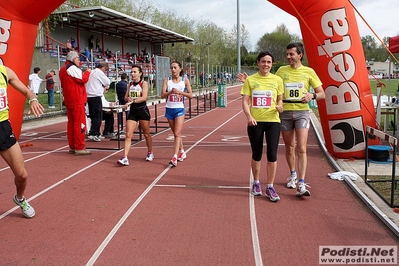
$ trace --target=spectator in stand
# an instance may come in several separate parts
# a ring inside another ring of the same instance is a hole
[[[75,47],[75,38],[71,37],[70,40],[71,45],[72,49],[73,51]]]
[[[88,46],[89,50],[93,49],[94,47],[94,37],[92,34],[89,38],[88,42]]]
[[[98,36],[96,39],[96,50],[99,51],[100,49],[100,40]]]
[[[35,72],[29,75],[30,86],[29,87],[32,92],[36,95],[38,95],[40,87],[40,84],[45,81],[39,77],[41,70],[39,67],[35,67],[33,71]]]
[[[116,84],[116,88],[117,98],[120,106],[121,105],[126,105],[125,96],[128,85],[127,77],[128,79],[128,77],[126,73],[122,73],[121,76],[121,80]],[[119,113],[118,114],[118,118],[120,131],[123,131],[123,112]],[[128,116],[129,112],[127,109],[126,114],[126,119]]]
[[[66,40],[66,52],[72,51],[73,49],[72,50],[72,45],[70,41],[68,40]]]
[[[108,49],[106,49],[105,54],[107,59],[110,59],[112,56],[112,52]]]
[[[149,52],[148,54],[147,49],[146,47],[142,50],[143,54],[143,62],[148,63],[150,62],[149,57]]]
[[[86,85],[87,99],[88,106],[89,110],[89,116],[91,120],[91,124],[89,133],[88,138],[94,141],[101,141],[103,138],[100,133],[100,129],[102,121],[102,102],[101,98],[108,89],[110,84],[110,80],[105,73],[107,69],[107,64],[104,62],[100,62],[94,70],[90,74],[89,80]]]
[[[142,55],[140,53],[137,58],[137,60],[139,63],[143,63],[144,61],[144,59]]]
[[[8,101],[7,97],[8,83],[16,90],[25,96],[29,101],[30,113],[32,113],[36,116],[43,114],[43,107],[38,102],[36,97],[19,79],[13,70],[1,64],[0,69],[0,94],[1,100],[4,105],[0,108],[0,137],[1,141],[0,146],[0,155],[11,169],[14,176],[14,183],[16,187],[16,193],[13,198],[14,203],[20,207],[23,215],[27,218],[32,218],[35,214],[35,210],[27,201],[24,196],[25,191],[27,184],[27,179],[28,175],[24,165],[24,160],[19,143],[18,142],[13,133],[9,117]]]
[[[91,55],[90,51],[86,46],[85,51],[86,60],[89,61],[91,60]]]
[[[56,74],[54,70],[51,70],[46,76],[46,88],[48,96],[48,108],[53,109],[55,108],[54,103],[54,86],[55,82],[53,78],[54,74],[55,76]]]
[[[59,73],[61,85],[64,96],[64,103],[67,110],[68,121],[67,128],[67,134],[69,146],[69,153],[77,156],[82,155],[89,155],[92,153],[85,149],[85,142],[84,140],[86,132],[86,119],[85,106],[87,99],[85,84],[88,81],[91,69],[90,68],[83,72],[79,67],[80,65],[80,61],[79,54],[74,51],[70,51],[67,55],[65,64]]]

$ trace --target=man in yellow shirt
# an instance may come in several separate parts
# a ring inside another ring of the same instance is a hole
[[[313,69],[302,65],[302,61],[304,54],[304,48],[302,43],[290,43],[286,48],[286,55],[289,65],[280,67],[275,75],[282,77],[284,84],[283,107],[283,112],[280,114],[282,135],[285,145],[285,154],[287,162],[291,172],[287,184],[287,188],[296,188],[296,182],[298,184],[296,196],[310,196],[310,192],[305,188],[310,186],[304,183],[307,165],[307,145],[308,133],[310,125],[310,110],[308,102],[313,99],[318,100],[326,98],[322,87],[322,83]],[[314,93],[309,92],[311,87],[313,87]],[[298,159],[296,161],[296,151]]]

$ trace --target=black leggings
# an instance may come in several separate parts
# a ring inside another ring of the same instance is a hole
[[[264,133],[266,138],[267,155],[267,159],[269,162],[273,162],[277,161],[277,150],[279,142],[280,134],[280,123],[276,122],[257,122],[257,126],[248,126],[247,131],[251,146],[252,150],[252,159],[255,161],[260,161],[262,157],[263,143],[263,139]]]

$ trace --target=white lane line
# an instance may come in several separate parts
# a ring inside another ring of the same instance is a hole
[[[182,188],[204,188],[223,189],[248,189],[251,187],[239,186],[227,186],[209,185],[186,185],[168,184],[158,184],[154,186],[157,187],[163,187]]]
[[[118,222],[103,241],[86,264],[86,266],[90,266],[94,264],[101,254],[106,247],[130,215],[142,200],[150,191],[156,184],[172,167],[169,165],[147,188],[131,206],[128,210],[121,218]],[[187,153],[196,146],[202,141],[229,122],[237,116],[242,113],[242,109],[241,111],[237,113],[230,118],[215,129],[199,140],[192,146],[186,151]]]
[[[21,139],[17,142],[21,144],[22,143],[30,142],[36,140],[44,140],[49,137],[58,135],[66,133],[66,130],[62,130],[64,131],[55,132],[47,134],[45,134],[42,136],[38,136],[39,134],[38,132],[34,132],[34,135],[26,136],[20,136],[25,138],[27,139]],[[56,138],[59,139],[65,140],[66,136],[63,138]],[[26,135],[26,132],[25,133]]]
[[[121,151],[117,151],[83,168],[67,177],[50,186],[36,194],[28,199],[28,203],[29,202],[45,193],[61,184],[82,172],[90,168],[116,154]],[[9,214],[20,208],[21,207],[17,206],[0,215],[0,220],[5,217]],[[58,149],[61,149],[66,147],[62,147]],[[41,156],[36,156],[39,157]]]
[[[86,264],[87,265],[93,265],[108,244],[117,232],[127,219],[133,211],[154,186],[169,170],[172,166],[168,166],[147,188],[133,204],[128,210],[121,218],[108,235],[100,245]]]
[[[118,150],[89,165],[85,167],[65,178],[57,182],[43,190],[31,197],[27,199],[28,201],[29,202],[45,193],[61,184],[84,171],[111,157],[117,154],[123,150]],[[47,155],[70,147],[67,145],[65,146],[61,147],[54,150],[43,153],[42,154],[28,159],[24,161],[25,163],[36,159]],[[17,206],[13,208],[0,215],[0,220],[21,207]],[[6,170],[10,168],[8,165],[7,167],[0,169],[0,172]],[[133,146],[137,145],[144,140],[141,140],[131,145]],[[163,132],[159,132],[156,134],[153,135],[155,136],[160,134]]]
[[[251,231],[253,247],[255,263],[256,266],[263,266],[262,257],[260,249],[257,226],[255,208],[254,201],[254,197],[252,194],[251,190],[249,190],[249,199],[250,217]],[[252,186],[253,180],[253,174],[251,169],[250,174],[250,187]]]
[[[42,153],[40,153],[40,155],[24,160],[24,163],[31,161],[36,159],[47,155],[58,151],[61,150],[65,149],[66,148],[70,146],[67,145],[62,147],[61,147],[54,150]],[[0,169],[0,173],[1,172],[10,168],[8,165],[7,167]],[[29,154],[27,153],[22,153],[25,154]]]

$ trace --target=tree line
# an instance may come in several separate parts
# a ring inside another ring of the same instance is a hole
[[[236,41],[237,31],[237,25],[232,25],[232,29],[225,29],[208,20],[195,21],[188,16],[184,17],[179,16],[169,10],[163,9],[157,2],[145,0],[69,0],[62,5],[56,10],[66,10],[76,7],[105,6],[133,17],[192,38],[194,41],[187,44],[183,43],[165,44],[164,54],[174,60],[178,60],[182,62],[191,62],[198,65],[207,64],[208,60],[207,56],[209,51],[209,64],[221,66],[235,66],[237,63],[237,45]],[[274,31],[270,33],[265,33],[257,42],[253,50],[251,46],[249,33],[245,25],[241,24],[239,28],[241,36],[240,50],[241,56],[241,64],[244,66],[256,66],[256,57],[260,50],[268,50],[275,56],[276,68],[286,63],[285,54],[285,48],[288,43],[294,41],[302,41],[301,36],[290,33],[288,29],[284,24],[278,25]],[[371,36],[366,36],[361,38],[366,60],[371,61],[385,61],[388,57],[388,53],[382,44],[380,44]],[[384,44],[388,44],[389,37],[383,37]],[[304,64],[307,64],[306,54],[305,52]],[[210,43],[209,48],[207,43]]]

